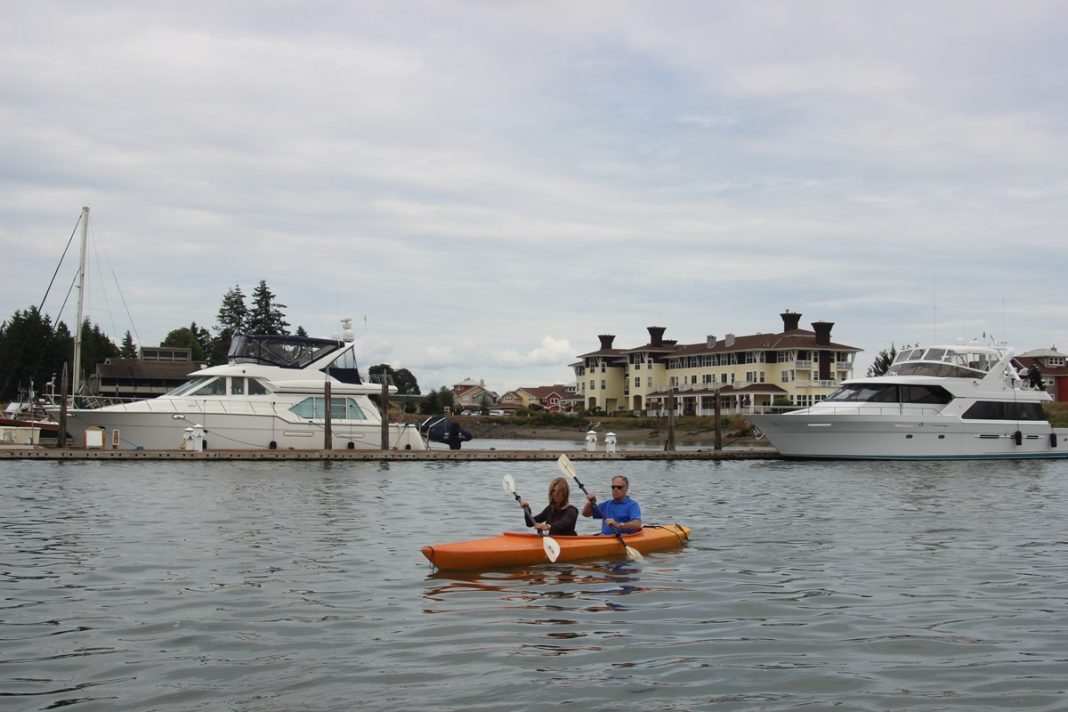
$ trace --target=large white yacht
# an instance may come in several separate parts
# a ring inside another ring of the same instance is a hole
[[[779,414],[747,416],[784,457],[826,459],[1011,459],[1068,457],[1068,428],[1052,428],[1041,406],[1052,399],[1047,392],[1029,387],[1011,365],[1013,350],[1003,345],[983,346],[974,344],[903,349],[883,376],[845,380],[838,390],[812,407]]]
[[[379,449],[382,443],[381,413],[368,396],[381,393],[381,385],[364,383],[358,372],[352,333],[348,323],[341,339],[324,339],[285,335],[238,335],[232,340],[226,364],[205,368],[191,374],[189,382],[155,399],[95,408],[73,408],[67,410],[67,429],[77,445],[93,443],[108,448],[156,450],[181,449],[324,449],[325,440],[325,389],[330,386],[332,449]],[[415,425],[388,424],[389,446],[394,449],[424,449],[428,446]]]

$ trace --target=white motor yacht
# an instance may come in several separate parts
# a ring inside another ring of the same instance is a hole
[[[1068,458],[1068,428],[1052,428],[1042,408],[1051,398],[1047,392],[1029,387],[1011,365],[1013,350],[1005,346],[981,346],[973,344],[903,349],[883,376],[845,380],[839,389],[813,406],[785,413],[747,416],[784,457],[824,459],[901,459],[908,460]]]
[[[183,449],[275,449],[322,450],[326,441],[326,387],[330,387],[330,428],[332,449],[380,449],[382,445],[382,422],[379,410],[368,396],[382,393],[381,385],[365,383],[358,373],[352,330],[347,329],[341,339],[324,339],[285,335],[236,335],[231,343],[226,364],[205,368],[192,373],[187,383],[155,399],[91,408],[70,408],[67,412],[67,432],[73,436],[75,444],[110,448],[156,450]],[[427,449],[415,425],[387,424],[390,449]]]

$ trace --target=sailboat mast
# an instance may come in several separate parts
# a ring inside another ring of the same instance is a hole
[[[77,395],[80,389],[81,379],[81,353],[84,295],[87,234],[89,206],[83,206],[81,217],[81,230],[80,255],[77,279],[78,285],[77,318],[75,330],[73,364],[72,395]]]

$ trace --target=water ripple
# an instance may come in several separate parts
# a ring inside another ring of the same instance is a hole
[[[1068,533],[1062,519],[1068,503],[1068,463],[800,463],[750,462],[582,463],[583,482],[599,490],[613,473],[627,474],[648,520],[694,525],[694,540],[682,551],[648,555],[646,562],[592,562],[465,574],[432,571],[418,553],[419,546],[518,528],[522,519],[498,485],[505,471],[514,475],[523,495],[536,502],[556,472],[544,463],[11,463],[0,491],[0,692],[5,710],[78,709],[227,710],[351,709],[510,709],[573,703],[593,711],[637,703],[658,710],[1068,709]]]

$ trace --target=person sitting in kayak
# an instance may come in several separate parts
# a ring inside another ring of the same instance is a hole
[[[576,536],[575,526],[578,516],[578,509],[569,502],[570,490],[567,480],[562,477],[557,477],[550,483],[548,495],[549,504],[543,511],[533,517],[534,522],[533,526],[540,532],[544,532],[551,536]],[[520,502],[520,507],[526,509],[530,505],[524,500]]]
[[[640,507],[637,502],[628,497],[629,481],[625,476],[614,476],[611,485],[613,498],[609,501],[597,504],[595,495],[591,492],[586,496],[588,500],[582,512],[583,516],[602,519],[602,534],[607,535],[635,532],[642,529]]]

